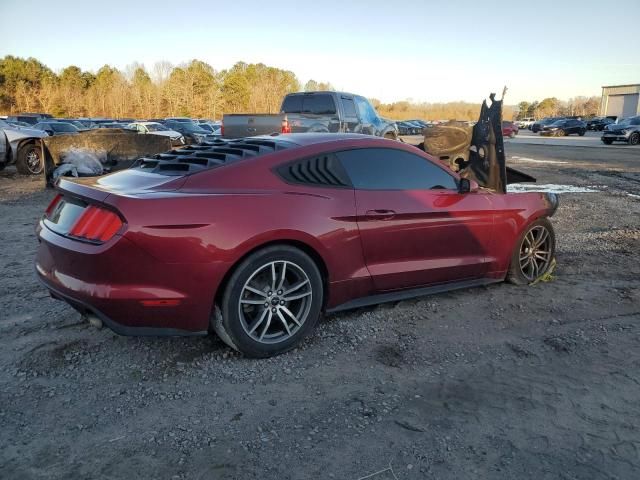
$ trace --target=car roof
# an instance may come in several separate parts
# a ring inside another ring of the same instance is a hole
[[[288,134],[267,135],[252,137],[250,138],[269,140],[274,141],[280,139],[299,146],[306,146],[320,143],[335,142],[342,140],[349,140],[366,139],[370,140],[375,139],[380,139],[380,137],[359,134],[341,133],[292,133]]]

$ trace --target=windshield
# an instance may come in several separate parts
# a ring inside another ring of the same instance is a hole
[[[66,123],[60,122],[58,123],[54,123],[50,124],[50,127],[53,131],[58,132],[77,132],[78,130],[75,126],[69,123]]]
[[[640,116],[636,116],[638,117],[632,117],[621,120],[621,121],[617,124],[621,126],[640,125]]]
[[[205,134],[209,133],[208,132],[192,122],[180,122],[180,126],[188,133]]]
[[[164,131],[168,131],[169,129],[165,126],[161,124],[157,123],[150,123],[144,125],[147,129],[149,131],[153,131],[157,132]]]

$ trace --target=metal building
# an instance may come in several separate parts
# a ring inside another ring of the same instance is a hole
[[[631,84],[629,85],[607,86],[602,86],[602,96],[600,108],[600,114],[608,116],[616,115],[620,118],[626,118],[631,116],[640,115],[640,84]]]

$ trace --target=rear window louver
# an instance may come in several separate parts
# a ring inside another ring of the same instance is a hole
[[[130,168],[168,175],[183,175],[217,167],[247,158],[252,158],[288,148],[291,144],[257,138],[245,138],[247,139],[217,140],[196,145],[192,145],[147,157],[140,158]]]
[[[277,170],[280,176],[288,183],[309,185],[339,187],[351,187],[350,181],[340,162],[334,154],[327,154],[296,161],[280,167]]]

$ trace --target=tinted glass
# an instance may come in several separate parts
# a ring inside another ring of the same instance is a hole
[[[285,98],[281,110],[282,113],[297,113],[301,112],[302,108],[302,95],[290,95]]]
[[[342,103],[344,111],[345,117],[352,118],[357,117],[356,109],[355,104],[353,100],[348,98],[342,98]]]
[[[59,122],[61,123],[52,123],[50,124],[50,128],[52,129],[56,132],[63,132],[68,133],[73,132],[77,132],[78,130],[75,126],[69,123],[65,123]]]
[[[640,117],[633,117],[635,118],[631,118],[630,125],[640,125]]]
[[[349,150],[337,153],[355,188],[366,190],[379,190],[448,189],[457,190],[457,185],[454,177],[441,168],[419,156],[401,150],[372,148],[366,149]]]
[[[315,95],[304,96],[303,99],[302,112],[305,113],[317,114],[321,115],[336,114],[336,109],[332,95],[326,94],[313,94]]]

